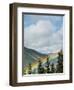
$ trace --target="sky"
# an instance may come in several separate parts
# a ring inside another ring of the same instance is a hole
[[[59,15],[40,15],[28,14],[24,14],[24,46],[31,49],[34,49],[39,52],[42,53],[48,54],[49,53],[53,53],[57,52],[63,48],[63,17],[65,16]]]

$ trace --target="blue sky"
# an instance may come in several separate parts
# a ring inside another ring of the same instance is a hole
[[[39,21],[37,20],[50,20],[53,24],[55,26],[54,30],[57,30],[62,26],[63,22],[63,16],[51,15],[47,16],[49,15],[24,15],[24,26],[27,27],[33,24],[35,24]]]
[[[55,15],[34,15],[30,14],[32,15],[28,14],[29,15],[25,14],[24,15],[24,46],[28,48],[34,49],[42,53],[49,53],[57,51],[61,49],[62,49],[63,45],[63,17],[65,16]]]

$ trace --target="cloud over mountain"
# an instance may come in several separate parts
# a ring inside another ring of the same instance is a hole
[[[34,49],[42,53],[49,53],[52,52],[50,53],[57,51],[61,49],[63,45],[63,27],[60,27],[60,29],[55,31],[54,28],[55,28],[53,24],[50,20],[38,20],[35,24],[31,24],[30,26],[24,28],[24,46],[28,48]]]

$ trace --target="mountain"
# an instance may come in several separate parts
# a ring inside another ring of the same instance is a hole
[[[38,60],[38,58],[48,56],[46,54],[42,54],[33,49],[31,49],[24,47],[23,53],[24,52],[22,63],[23,68],[22,66],[23,69],[25,67],[23,66],[29,65],[27,64],[32,63]]]
[[[23,74],[22,72],[23,76],[25,72],[27,75],[29,68],[29,64],[31,64],[32,68],[32,73],[36,74],[37,73],[38,73],[37,69],[38,71],[39,59],[41,61],[42,65],[44,68],[45,70],[46,68],[46,63],[47,65],[46,61],[47,63],[47,57],[50,63],[50,66],[53,64],[56,66],[57,65],[58,57],[58,52],[56,53],[49,53],[48,55],[44,54],[41,53],[36,51],[37,50],[31,49],[24,47],[24,51],[23,49],[24,55],[23,53],[22,67],[23,69],[22,70]],[[51,68],[52,67],[50,67],[50,68]]]

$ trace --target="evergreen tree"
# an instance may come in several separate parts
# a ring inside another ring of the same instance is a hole
[[[62,50],[58,53],[58,57],[57,66],[57,73],[63,73],[63,55]]]
[[[42,67],[42,63],[39,59],[38,64],[38,73],[40,74],[44,73],[44,68]]]
[[[26,74],[26,69],[24,67],[24,74]]]
[[[49,65],[50,67],[49,57],[47,57],[46,68],[47,69],[46,72],[49,73],[50,73],[50,70]]]
[[[53,62],[51,65],[51,73],[54,73],[55,72],[55,68]]]
[[[36,73],[36,69],[37,68],[33,69],[32,74],[36,74],[37,72]]]
[[[28,69],[28,74],[31,74],[32,72],[32,68],[31,64],[29,64]]]

